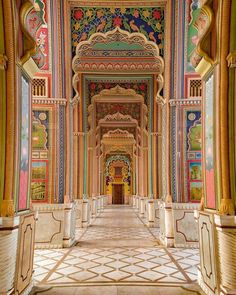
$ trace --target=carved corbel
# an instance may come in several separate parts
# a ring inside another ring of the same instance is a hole
[[[75,92],[75,95],[72,100],[75,101],[80,102],[80,94],[78,90],[79,86],[78,88],[80,80],[79,75],[77,72],[73,77],[72,81],[72,85]]]
[[[164,99],[160,94],[160,93],[163,88],[164,84],[164,79],[162,75],[160,73],[157,77],[156,81],[157,83],[157,87],[156,102],[159,103],[160,103],[161,100],[161,103]]]

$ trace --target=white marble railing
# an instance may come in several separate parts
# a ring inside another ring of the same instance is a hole
[[[173,203],[172,206],[174,228],[173,226],[174,234],[174,246],[177,247],[197,247],[199,246],[199,242],[198,227],[194,217],[194,210],[199,210],[200,208],[200,204],[198,203]]]
[[[76,203],[70,203],[68,204],[34,204],[33,208],[36,213],[37,218],[36,225],[36,231],[35,248],[55,248],[70,247],[74,243],[75,239],[76,212]]]

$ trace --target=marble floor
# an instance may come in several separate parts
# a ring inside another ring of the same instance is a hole
[[[86,229],[77,229],[76,237],[78,242],[75,246],[69,249],[61,249],[35,250],[34,268],[35,268],[34,278],[36,285],[34,290],[34,294],[40,293],[47,294],[100,294],[99,291],[103,294],[133,294],[132,288],[136,290],[135,294],[161,294],[201,294],[196,282],[197,278],[197,267],[199,263],[199,256],[198,249],[189,249],[167,248],[160,245],[158,237],[159,233],[158,229],[148,229],[130,206],[108,206],[104,210],[94,221],[90,227]],[[98,288],[93,286],[101,286]]]

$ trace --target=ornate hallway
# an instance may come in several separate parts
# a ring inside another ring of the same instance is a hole
[[[112,292],[118,292],[114,294],[130,294],[130,285],[153,286],[168,286],[165,291],[172,290],[169,286],[178,285],[183,286],[174,290],[175,294],[185,294],[181,287],[189,287],[193,290],[197,290],[197,266],[199,262],[199,258],[198,249],[176,249],[166,248],[159,245],[158,239],[159,229],[148,229],[130,206],[107,206],[101,214],[93,221],[92,225],[86,229],[77,229],[77,242],[75,246],[69,249],[45,250],[36,250],[34,262],[35,266],[35,271],[34,278],[40,291],[46,287],[51,286],[64,286],[56,291],[43,292],[46,294],[65,294],[65,285],[71,288],[66,288],[70,294],[76,294],[73,290],[72,286],[109,285],[129,285],[125,290],[119,292],[128,292],[129,293],[119,293],[118,289],[109,288],[109,294],[113,294]],[[157,288],[149,287],[151,294],[155,291],[156,295]],[[81,292],[77,294],[89,294]],[[83,288],[80,290],[87,290]]]
[[[224,295],[236,294],[236,25],[236,0],[82,0],[0,0],[0,295],[77,295],[133,295],[191,295],[195,294]]]

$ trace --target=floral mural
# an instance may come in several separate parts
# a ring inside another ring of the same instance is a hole
[[[73,7],[71,10],[72,48],[73,56],[75,53],[75,49],[79,42],[88,40],[91,35],[97,32],[105,33],[118,27],[131,33],[135,32],[139,32],[145,35],[147,39],[156,43],[160,50],[160,55],[163,56],[164,48],[164,7],[147,7],[143,8],[139,7],[132,8],[120,7],[122,8],[106,7]]]

